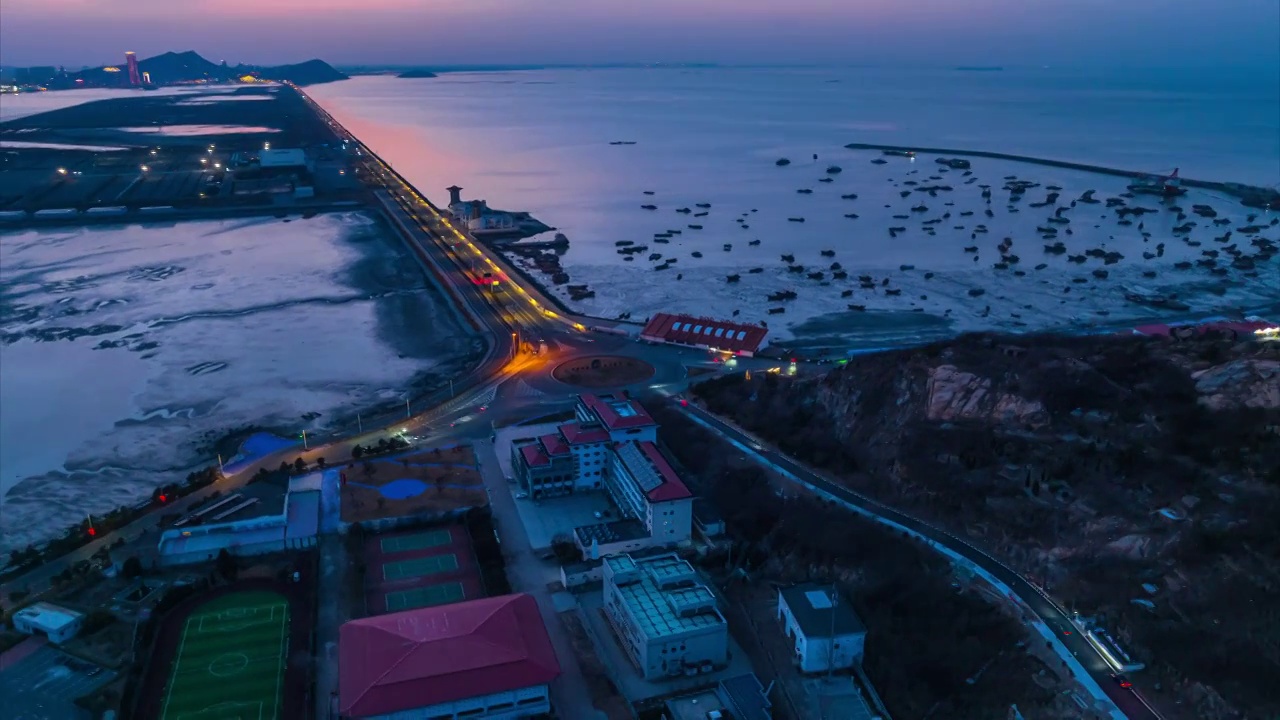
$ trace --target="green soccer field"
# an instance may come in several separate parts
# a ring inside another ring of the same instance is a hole
[[[162,720],[277,720],[282,717],[282,690],[287,652],[289,621],[288,602],[278,593],[255,591],[234,593],[217,598],[199,607],[186,621],[164,699]]]

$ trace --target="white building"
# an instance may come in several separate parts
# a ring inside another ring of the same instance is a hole
[[[163,532],[158,545],[160,565],[167,567],[213,561],[223,549],[236,556],[251,556],[315,547],[319,530],[322,473],[312,473],[291,479],[280,510],[266,513],[254,512],[261,506],[256,498],[232,494],[193,514],[200,524],[176,526]],[[219,521],[238,514],[249,516],[239,520]]]
[[[81,613],[43,602],[39,602],[20,610],[13,615],[12,619],[15,629],[25,634],[46,636],[51,643],[60,644],[74,637],[81,627],[84,617]]]
[[[258,153],[259,164],[260,168],[298,168],[308,166],[304,149],[293,149],[264,149]]]
[[[689,676],[710,672],[728,665],[728,641],[727,622],[719,611],[714,593],[702,583],[691,564],[673,554],[642,558],[624,554],[605,557],[603,563],[604,597],[606,614],[621,644],[643,677],[648,680]]]
[[[802,671],[811,673],[852,667],[862,661],[866,630],[848,602],[842,598],[833,586],[808,582],[780,589],[778,599],[778,617],[783,622],[787,636],[794,640],[794,659]]]
[[[652,441],[621,442],[615,445],[605,477],[605,487],[624,516],[640,520],[655,545],[671,545],[688,540],[691,535],[693,496]]]

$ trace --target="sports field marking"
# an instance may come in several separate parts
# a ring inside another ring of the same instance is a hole
[[[441,529],[422,533],[382,538],[380,541],[382,553],[387,554],[419,550],[448,545],[452,543],[452,535],[449,530]]]
[[[457,570],[458,566],[458,560],[456,554],[439,555],[393,562],[383,564],[383,574],[385,580],[397,580],[415,577],[419,577]]]
[[[162,720],[280,720],[282,684],[288,650],[289,615],[287,602],[277,593],[252,591],[236,593],[217,598],[200,607],[186,619],[178,651],[171,673],[161,716]]]
[[[465,599],[465,592],[461,583],[456,582],[442,584],[386,593],[385,597],[387,611],[390,612],[441,605],[459,602]]]

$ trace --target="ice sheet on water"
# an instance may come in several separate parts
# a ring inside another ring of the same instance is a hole
[[[400,249],[370,216],[341,212],[285,222],[274,218],[0,234],[6,262],[0,268],[0,331],[5,361],[0,380],[0,492],[5,493],[0,529],[4,547],[36,540],[86,513],[105,511],[214,460],[203,448],[227,431],[248,426],[319,429],[337,413],[374,404],[450,357],[447,342],[434,350],[393,346],[402,321],[435,322],[434,296],[424,295],[422,276],[406,271]]]

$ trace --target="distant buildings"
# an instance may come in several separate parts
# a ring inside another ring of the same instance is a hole
[[[554,433],[535,438],[516,439],[511,445],[513,477],[533,499],[586,491],[606,490],[622,515],[622,521],[575,528],[575,540],[581,549],[594,557],[610,552],[639,550],[645,547],[677,544],[691,536],[693,495],[657,447],[657,424],[638,402],[624,397],[581,394],[573,422],[560,425]]]
[[[130,51],[125,53],[126,59],[126,63],[128,74],[128,80],[130,85],[136,87],[142,84],[142,79],[139,72],[138,61],[135,53]]]
[[[693,316],[658,313],[650,319],[640,334],[641,339],[651,342],[684,345],[752,357],[762,346],[768,330],[762,326],[730,322]]]
[[[48,603],[39,602],[19,610],[12,617],[14,628],[21,633],[47,637],[50,643],[61,644],[74,637],[78,632],[83,622],[84,616],[80,613]]]
[[[523,593],[419,609],[349,621],[339,629],[339,706],[343,717],[399,720],[514,719],[550,714],[549,684],[561,671],[535,599]]]
[[[700,579],[693,567],[686,561],[673,554],[642,558],[624,554],[605,557],[603,561],[604,599],[606,614],[624,650],[646,680],[691,676],[716,670],[729,664],[727,622],[718,609],[715,595]]]
[[[849,668],[862,663],[866,629],[849,604],[832,585],[825,585],[809,582],[780,589],[778,597],[778,616],[784,626],[787,636],[794,640],[794,659],[803,672],[821,672]]]

